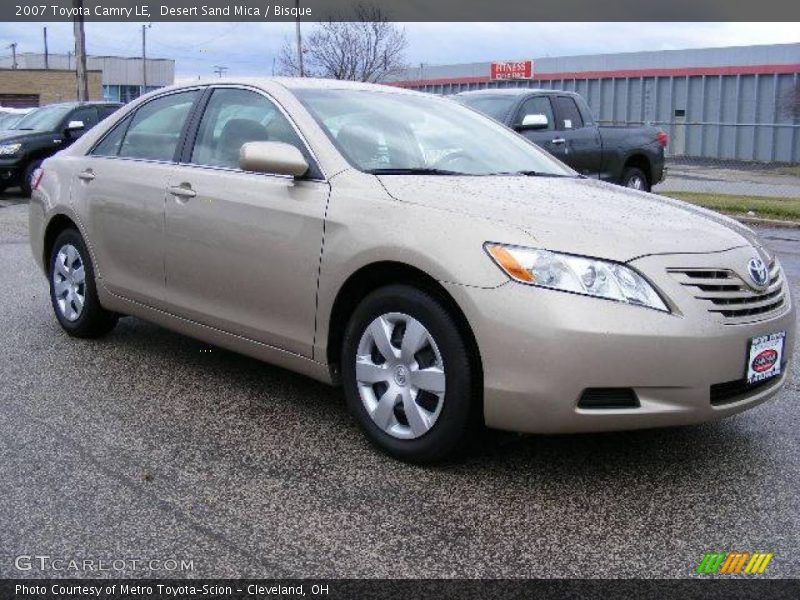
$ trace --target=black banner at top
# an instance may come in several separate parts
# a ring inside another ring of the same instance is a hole
[[[792,22],[800,20],[800,3],[796,0],[690,0],[645,1],[641,0],[367,0],[367,4],[378,6],[389,20],[401,22],[504,22],[519,21],[530,22],[649,21],[653,22],[766,21]],[[224,21],[293,21],[351,20],[354,6],[365,0],[300,0],[299,5],[293,0],[85,0],[3,0],[0,4],[0,21],[34,21],[47,22],[72,20],[78,10],[86,21],[126,22],[171,21],[217,22]]]

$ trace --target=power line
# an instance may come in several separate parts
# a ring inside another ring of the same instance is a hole
[[[229,70],[227,66],[218,65],[214,65],[214,69],[213,70],[216,75],[221,78],[224,73]]]

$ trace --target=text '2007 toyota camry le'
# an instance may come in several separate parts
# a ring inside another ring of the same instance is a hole
[[[780,263],[749,229],[728,218],[680,202],[583,178],[509,129],[448,99],[383,86],[302,79],[262,79],[198,84],[158,90],[132,103],[44,164],[35,175],[30,221],[32,251],[49,279],[53,309],[66,333],[89,338],[109,332],[120,315],[134,315],[186,334],[342,386],[350,408],[369,439],[395,457],[418,462],[440,460],[463,446],[476,426],[535,433],[587,432],[697,423],[737,413],[761,403],[783,387],[794,339],[795,311]]]

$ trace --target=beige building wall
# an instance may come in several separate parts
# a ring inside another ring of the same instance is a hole
[[[74,71],[60,70],[22,69],[0,69],[0,105],[9,106],[19,106],[21,102],[29,106],[42,106],[53,103],[67,101],[73,101],[77,99],[76,75]],[[102,71],[88,71],[89,100],[102,100]]]

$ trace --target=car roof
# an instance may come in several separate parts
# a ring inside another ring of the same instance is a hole
[[[576,93],[571,91],[551,89],[533,88],[518,87],[516,88],[489,88],[478,90],[467,91],[456,94],[458,96],[480,96],[499,95],[518,96],[532,93],[541,94],[576,95]]]
[[[203,78],[172,86],[172,89],[181,89],[209,85],[246,85],[266,89],[278,85],[291,91],[305,89],[378,91],[386,93],[391,93],[430,96],[426,94],[392,85],[320,78],[296,77],[242,77],[240,78]]]
[[[36,108],[41,108],[59,106],[68,107],[91,106],[115,106],[120,107],[124,105],[118,102],[96,101],[71,101],[69,102],[63,102],[47,104],[39,107],[33,107]]]

